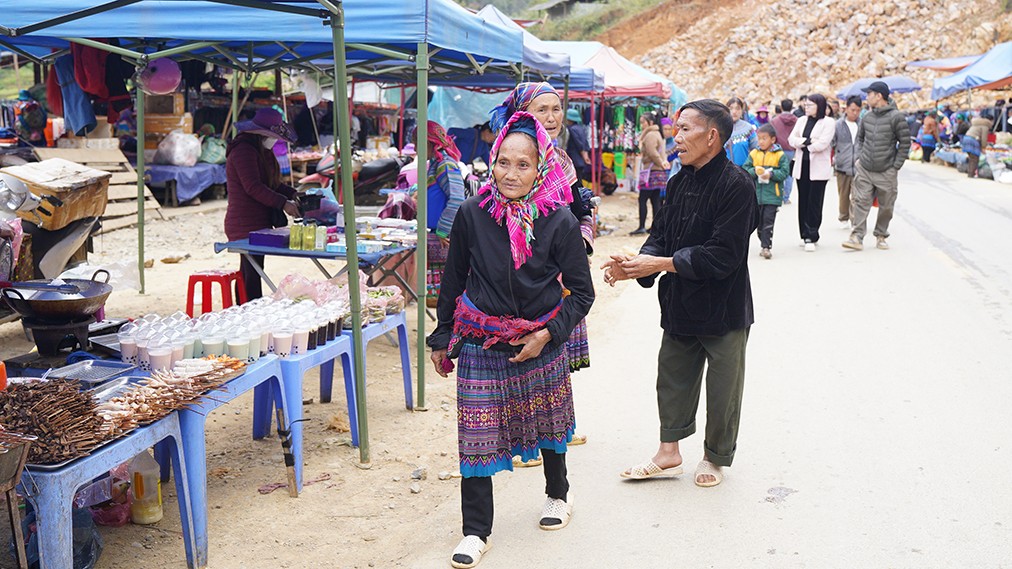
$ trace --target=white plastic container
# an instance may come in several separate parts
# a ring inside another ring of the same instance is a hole
[[[131,460],[129,468],[131,480],[131,493],[133,497],[131,505],[131,521],[136,524],[144,525],[156,523],[162,519],[163,513],[159,466],[146,449]]]

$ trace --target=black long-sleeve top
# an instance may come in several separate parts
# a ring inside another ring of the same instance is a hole
[[[446,349],[451,335],[457,298],[466,290],[468,296],[480,310],[491,316],[518,316],[528,320],[534,320],[553,310],[561,298],[563,285],[570,291],[557,315],[549,321],[546,327],[552,337],[547,348],[553,348],[565,342],[578,322],[587,315],[595,297],[585,248],[578,221],[567,208],[560,208],[535,220],[531,257],[517,270],[514,266],[507,229],[499,224],[478,205],[482,196],[465,199],[459,210],[451,230],[448,256],[441,282],[437,309],[438,325],[426,342],[432,349]],[[491,349],[516,353],[523,347],[499,343]],[[562,284],[557,280],[561,272]]]
[[[684,336],[719,336],[751,325],[754,320],[752,297],[747,262],[750,235],[758,225],[754,183],[745,171],[736,166],[721,153],[701,168],[685,167],[668,182],[666,200],[656,217],[648,239],[639,251],[643,254],[672,258],[676,273],[666,273],[660,278],[658,295],[661,308],[661,326],[668,334]],[[642,286],[651,287],[657,275],[637,279]]]

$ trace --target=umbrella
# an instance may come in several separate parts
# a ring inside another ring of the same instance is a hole
[[[875,81],[883,81],[888,85],[892,93],[906,93],[921,90],[922,88],[917,82],[910,78],[902,75],[895,75],[881,78],[863,78],[856,81],[847,86],[840,92],[837,95],[839,99],[846,99],[852,96],[860,96],[863,100],[867,96],[862,90]]]

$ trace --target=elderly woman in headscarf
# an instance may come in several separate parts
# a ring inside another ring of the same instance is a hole
[[[435,307],[440,291],[441,281],[448,248],[450,232],[459,207],[465,197],[465,189],[463,177],[458,162],[461,157],[460,151],[441,125],[429,120],[427,124],[428,154],[429,158],[427,184],[427,226],[429,230],[427,246],[427,304],[431,307]]]
[[[452,554],[451,565],[457,568],[475,567],[487,549],[493,521],[492,474],[513,468],[512,456],[532,459],[543,453],[547,495],[538,526],[545,531],[565,528],[573,514],[564,453],[576,427],[566,344],[574,326],[587,315],[595,296],[578,221],[569,211],[570,189],[548,132],[532,115],[518,110],[501,126],[491,153],[493,178],[461,206],[451,232],[450,246],[437,310],[438,326],[428,339],[437,373],[445,378],[454,367],[450,359],[457,357],[458,434],[464,538]]]
[[[548,82],[524,82],[517,85],[504,102],[490,112],[492,128],[498,133],[515,113],[521,111],[531,114],[542,125],[558,151],[552,154],[563,172],[569,190],[566,194],[570,210],[580,223],[580,230],[586,246],[586,255],[592,254],[596,228],[592,207],[590,203],[591,193],[583,187],[572,161],[564,149],[559,149],[557,139],[564,128],[564,111],[560,94]],[[590,365],[587,321],[581,320],[574,329],[566,345],[571,371],[575,372]],[[516,466],[538,466],[542,459],[535,457],[526,462],[519,458],[513,461]],[[577,434],[571,440],[570,445],[586,444],[586,435]]]

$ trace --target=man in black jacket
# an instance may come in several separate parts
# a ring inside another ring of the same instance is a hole
[[[735,454],[744,377],[745,354],[748,331],[754,319],[747,260],[750,235],[757,227],[757,206],[754,181],[742,170],[728,160],[722,149],[734,128],[729,109],[715,100],[699,100],[683,106],[678,122],[680,131],[675,140],[684,168],[668,182],[666,200],[638,256],[614,256],[604,265],[607,283],[636,278],[643,287],[650,287],[661,272],[658,288],[663,336],[658,363],[657,393],[661,427],[659,449],[651,461],[626,470],[621,476],[636,479],[682,473],[679,441],[693,434],[705,365],[707,390],[707,416],[704,457],[695,471],[695,483],[706,488],[722,482],[721,466],[730,466]]]

